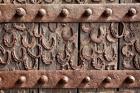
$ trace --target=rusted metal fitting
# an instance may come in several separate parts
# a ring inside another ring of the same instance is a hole
[[[24,76],[20,76],[17,82],[18,84],[22,84],[26,82],[26,77]]]
[[[103,14],[103,16],[107,17],[111,16],[113,12],[112,9],[108,8],[106,8]]]
[[[105,83],[110,83],[112,80],[112,78],[108,76],[109,77],[107,77],[102,81]]]
[[[39,9],[38,11],[38,15],[42,17],[46,15],[47,14],[45,9]]]
[[[89,17],[91,15],[92,15],[93,12],[91,12],[93,11],[89,8],[85,10],[84,15],[84,16]]]
[[[68,9],[62,9],[60,14],[62,17],[66,17],[70,14],[69,13]]]
[[[67,76],[63,76],[61,80],[60,81],[61,84],[65,84],[69,82],[69,78]]]
[[[39,80],[40,85],[41,84],[44,84],[48,82],[48,77],[46,75],[42,75]]]
[[[130,75],[126,78],[125,82],[126,80],[126,83],[134,83],[135,81],[135,77],[131,75]]]
[[[133,16],[137,14],[137,12],[135,8],[130,8],[128,11],[128,16]]]
[[[26,15],[26,12],[24,8],[17,8],[16,11],[16,16],[17,14],[20,18],[21,17]]]
[[[83,83],[87,83],[90,82],[91,78],[88,76],[87,76],[83,79]]]

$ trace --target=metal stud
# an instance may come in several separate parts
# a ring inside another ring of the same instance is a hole
[[[26,82],[26,77],[24,76],[20,76],[18,80],[18,84],[22,84]]]
[[[112,80],[112,78],[108,76],[108,78],[107,76],[104,80],[104,83],[110,83]]]
[[[133,16],[137,14],[137,12],[135,8],[130,8],[128,11],[128,15],[131,16]]]
[[[126,78],[126,83],[134,83],[135,81],[135,77],[131,75]]]
[[[61,14],[60,12],[61,16],[65,17],[69,15],[69,13],[68,9],[62,9]]]
[[[21,8],[17,8],[16,11],[16,15],[20,16],[21,17],[26,15],[26,13],[25,9]]]
[[[65,76],[60,80],[62,84],[64,84],[68,83],[69,79],[67,76]]]
[[[38,13],[40,17],[41,16],[45,16],[47,14],[45,9],[39,9]]]
[[[113,11],[111,10],[113,9],[107,8],[106,8],[104,12],[104,16],[107,17],[111,16]]]
[[[44,84],[47,82],[48,82],[48,77],[46,75],[42,75],[39,80],[39,83]]]
[[[84,83],[86,83],[90,82],[91,78],[88,76],[86,76],[83,80]]]
[[[84,15],[88,17],[91,15],[92,15],[92,11],[89,7],[87,10],[86,8]]]

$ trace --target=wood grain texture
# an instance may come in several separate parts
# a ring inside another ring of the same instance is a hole
[[[78,24],[76,23],[41,23],[40,26],[40,32],[44,32],[45,41],[47,41],[47,42],[43,44],[47,47],[43,47],[43,55],[45,52],[44,58],[40,59],[39,65],[39,69],[50,70],[72,70],[74,65],[76,66],[78,61]],[[77,89],[39,89],[39,93],[77,93]],[[54,40],[53,42],[51,39],[53,36]],[[41,39],[40,41],[41,45],[43,43]],[[50,49],[45,49],[48,48]],[[54,45],[53,43],[54,42]],[[43,59],[45,60],[42,60]],[[50,62],[51,61],[53,62]]]
[[[135,69],[139,70],[139,60],[140,56],[137,48],[138,48],[140,43],[138,43],[139,39],[139,37],[140,31],[139,33],[140,27],[139,28],[140,24],[139,22],[136,22],[132,23],[123,23],[125,24],[120,27],[121,31],[124,31],[126,33],[124,37],[125,38],[120,38],[120,47],[119,52],[120,50],[119,54],[120,58],[120,67],[118,68],[122,69],[126,70],[125,69],[133,70],[131,69],[137,70]],[[119,92],[124,93],[139,93],[140,91],[139,89],[119,89]],[[120,3],[140,3],[139,0],[120,0]],[[124,49],[125,51],[121,53],[121,51],[123,51]],[[128,52],[126,55],[125,52]],[[130,57],[127,57],[128,56]]]
[[[9,70],[7,71],[21,70],[38,69],[38,62],[37,58],[35,61],[31,56],[29,56],[25,50],[24,46],[21,43],[21,37],[27,36],[27,34],[31,33],[32,27],[33,26],[39,27],[38,26],[38,24],[30,23],[25,23],[27,24],[21,23],[2,23],[1,25],[0,23],[1,28],[0,26],[0,43],[1,49],[5,49],[0,51],[4,53],[4,55],[3,56],[1,52],[1,59],[2,57],[1,64],[2,64],[0,70]],[[5,89],[7,90],[3,90],[2,93],[32,93],[30,92],[38,93],[38,89]],[[25,39],[30,41],[31,37],[26,37]],[[36,50],[32,49],[31,51],[35,53],[36,53]],[[34,28],[35,31],[38,31],[38,28]],[[38,43],[37,39],[36,38],[35,42]],[[8,55],[5,54],[8,53]],[[26,60],[23,59],[27,58],[26,59]],[[8,59],[10,60],[5,60]],[[34,64],[36,65],[33,65]]]

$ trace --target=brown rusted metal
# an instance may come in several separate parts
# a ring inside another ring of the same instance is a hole
[[[140,71],[136,70],[102,70],[104,71],[96,70],[56,70],[46,70],[48,71],[42,70],[34,70],[24,71],[20,71],[16,70],[18,71],[1,71],[0,74],[1,79],[0,88],[40,88],[80,88],[125,88],[123,87],[130,88],[140,88]],[[17,81],[21,81],[19,82],[17,84]],[[41,81],[41,82],[38,81],[42,80]]]
[[[140,21],[140,11],[139,13],[140,8],[140,4],[107,4],[103,5],[95,4],[57,4],[49,4],[45,5],[41,4],[33,4],[35,5],[27,4],[21,4],[23,5],[17,4],[14,5],[10,4],[1,4],[0,7],[1,14],[0,18],[0,22],[123,22],[123,21],[127,22],[136,21]],[[81,16],[84,14],[89,17],[87,17]],[[18,17],[14,15],[18,15],[20,17]],[[39,16],[40,14],[42,17]],[[129,13],[129,17],[128,15]],[[39,12],[39,15],[38,14]]]

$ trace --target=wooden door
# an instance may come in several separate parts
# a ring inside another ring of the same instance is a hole
[[[0,45],[1,55],[0,70],[3,71],[28,70],[75,70],[82,65],[81,70],[124,70],[140,70],[139,63],[139,36],[140,24],[137,22],[128,23],[120,22],[21,22],[7,23],[9,22],[3,23],[3,21],[0,25]],[[88,89],[82,88],[29,88],[16,89],[1,89],[0,93],[139,93],[140,89],[121,89],[117,88],[113,89],[102,89],[98,88],[96,89],[92,88]],[[138,3],[139,0],[2,0],[1,3],[8,4],[68,4],[105,4],[134,3]]]

